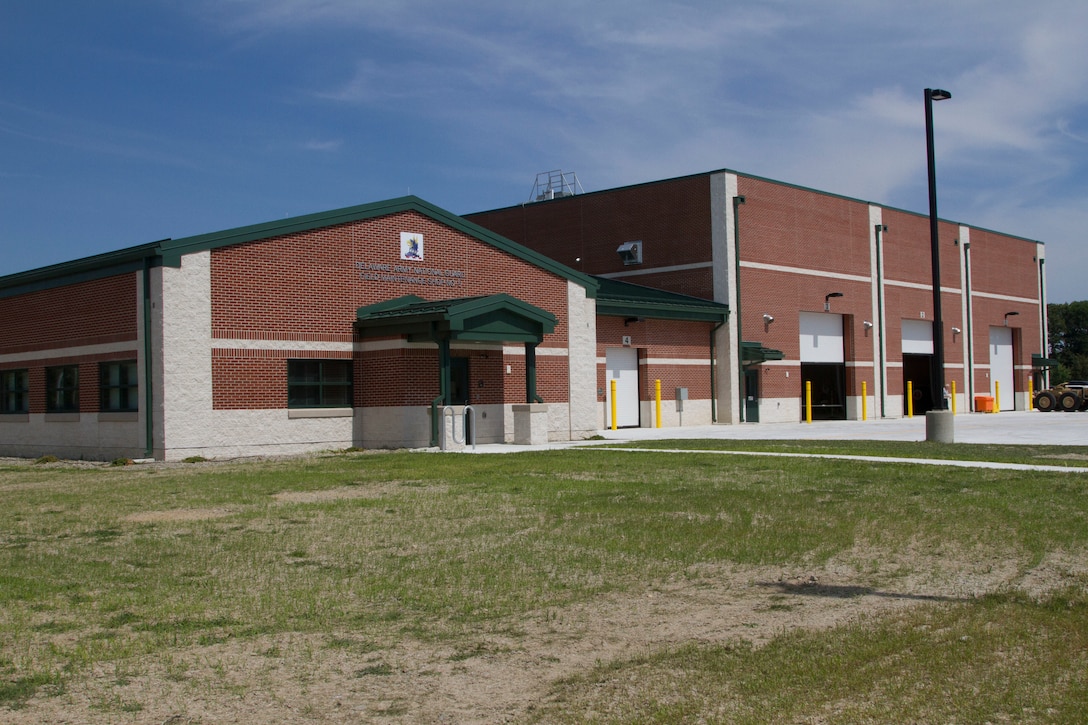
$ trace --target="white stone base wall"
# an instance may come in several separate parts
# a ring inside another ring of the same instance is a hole
[[[36,458],[47,455],[74,460],[113,460],[119,458],[143,458],[146,454],[144,440],[144,423],[137,418],[133,420],[100,420],[98,412],[78,414],[29,414],[10,416],[0,416],[0,455],[29,458]]]
[[[759,401],[759,423],[795,423],[802,420],[802,404],[799,398],[764,398]]]

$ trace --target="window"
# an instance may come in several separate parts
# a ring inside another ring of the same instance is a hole
[[[29,378],[27,369],[20,370],[9,370],[0,372],[0,414],[16,414],[29,412]]]
[[[139,407],[138,402],[138,385],[137,364],[135,360],[101,363],[99,367],[100,401],[100,411],[112,412],[137,411]]]
[[[79,412],[79,367],[75,365],[46,368],[46,412]]]
[[[288,360],[288,406],[292,408],[337,407],[352,407],[352,360]]]

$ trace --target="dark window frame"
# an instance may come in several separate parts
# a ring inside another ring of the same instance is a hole
[[[0,370],[0,414],[25,414],[29,412],[29,370],[24,368]]]
[[[64,413],[79,412],[80,408],[79,383],[79,365],[74,365],[49,366],[45,368],[46,384],[45,393],[46,413]]]
[[[137,361],[133,359],[100,362],[99,369],[100,412],[139,412],[139,375]]]
[[[287,364],[288,409],[325,408],[350,408],[354,405],[353,361],[349,359],[288,359]]]

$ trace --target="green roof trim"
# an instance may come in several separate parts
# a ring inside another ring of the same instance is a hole
[[[140,269],[150,259],[152,266],[180,266],[183,255],[244,243],[406,212],[415,212],[510,254],[545,271],[585,287],[588,298],[596,297],[597,282],[594,278],[559,263],[539,253],[414,196],[406,196],[393,199],[177,239],[167,239],[6,276],[0,278],[0,297],[21,294],[39,289],[46,289],[88,279],[95,279]]]
[[[722,323],[727,320],[730,310],[728,305],[700,298],[634,284],[604,277],[595,277],[599,286],[597,292],[597,315]]]
[[[596,282],[592,277],[561,264],[539,253],[414,196],[405,196],[388,200],[247,226],[174,240],[163,245],[163,264],[170,266],[178,266],[182,256],[196,252],[318,229],[406,212],[415,212],[501,250],[555,275],[574,282],[586,288],[588,297],[595,296]]]
[[[443,300],[429,301],[410,295],[358,308],[356,328],[362,337],[384,337],[394,335],[405,335],[412,341],[434,341],[445,338],[456,340],[486,342],[522,342],[539,344],[545,335],[554,332],[558,319],[549,312],[504,293],[494,295]]]
[[[162,241],[146,244],[56,264],[0,277],[0,298],[4,298],[123,274],[140,270],[146,265],[152,267],[161,266],[160,248]]]

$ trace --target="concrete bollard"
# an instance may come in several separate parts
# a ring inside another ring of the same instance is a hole
[[[930,442],[947,443],[954,443],[954,429],[955,415],[949,410],[931,410],[926,413],[926,441]]]

